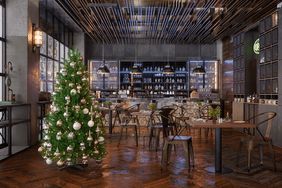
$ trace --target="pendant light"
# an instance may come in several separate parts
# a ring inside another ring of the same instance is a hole
[[[130,73],[135,75],[142,74],[142,70],[141,70],[140,66],[137,65],[137,61],[136,50],[136,44],[135,46],[135,61],[133,66],[130,72]]]
[[[111,73],[110,72],[108,68],[105,64],[104,53],[104,42],[103,45],[103,53],[102,51],[103,55],[103,65],[98,68],[97,73],[97,74],[104,75]]]
[[[168,48],[168,52],[167,65],[165,65],[165,66],[162,73],[166,75],[170,75],[175,74],[175,73],[172,67],[170,66],[169,61],[169,46]]]
[[[194,68],[192,72],[194,73],[192,74],[195,74],[202,75],[206,73],[205,68],[204,70],[203,66],[196,66],[198,67]]]
[[[204,75],[206,72],[204,68],[205,67],[198,65],[200,66],[196,66],[196,68],[194,68],[192,72],[193,74]],[[201,44],[199,39],[199,45],[198,43],[199,47],[199,57],[201,60]]]

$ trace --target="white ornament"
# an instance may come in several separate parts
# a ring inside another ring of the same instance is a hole
[[[52,95],[56,95],[56,92],[53,92]],[[56,87],[56,89],[57,89],[57,88]]]
[[[67,75],[67,72],[62,72],[62,75],[65,76]]]
[[[99,154],[99,151],[97,150],[94,151],[95,154]]]
[[[44,140],[50,140],[50,139],[49,135],[45,135],[44,138]]]
[[[74,75],[76,74],[71,74],[72,77],[76,76]]]
[[[67,149],[68,153],[69,152],[73,151],[73,147],[72,146],[68,146]]]
[[[63,67],[60,71],[60,73],[62,73],[66,71]]]
[[[50,165],[52,164],[52,159],[48,158],[47,157],[46,162],[49,166]]]
[[[82,143],[80,143],[80,148],[82,151],[85,150],[85,145],[82,141]]]
[[[70,96],[66,96],[65,99],[65,100],[69,101],[67,100],[70,100]]]
[[[69,83],[69,87],[73,87],[74,85],[74,83]]]
[[[62,121],[60,120],[59,119],[56,123],[56,125],[60,127],[62,125]]]
[[[80,110],[80,106],[76,105],[75,108],[76,111],[78,112]]]
[[[51,148],[52,146],[52,144],[51,143],[47,143],[47,148]]]
[[[43,147],[47,147],[48,143],[46,142],[44,142],[43,145]]]
[[[86,100],[85,99],[81,99],[81,103],[84,104],[86,103]]]
[[[73,129],[75,130],[79,130],[81,128],[81,124],[79,122],[75,122],[73,125]]]
[[[58,162],[57,160],[57,165],[60,166],[61,166],[65,163],[61,160],[59,160]]]
[[[77,87],[77,90],[81,90],[82,88],[79,84]]]
[[[70,132],[67,137],[69,138],[67,139],[73,139],[74,137],[74,133],[72,132]]]
[[[74,95],[78,92],[74,89],[72,89],[70,92],[71,95]]]
[[[58,148],[57,148],[54,154],[54,156],[58,157],[59,155],[60,157],[60,153]]]
[[[38,152],[42,152],[43,151],[43,147],[39,147],[38,150]]]
[[[98,142],[104,142],[104,137],[100,136],[98,139]]]
[[[81,71],[77,71],[77,75],[81,75],[83,73]]]
[[[56,134],[56,138],[57,140],[61,140],[62,137],[57,135]]]
[[[88,114],[89,112],[90,111],[86,108],[83,109],[83,114]]]
[[[94,122],[95,121],[92,120],[88,121],[88,125],[89,127],[93,127],[94,126]]]
[[[88,143],[89,142],[92,142],[93,140],[93,138],[90,134],[87,138]]]
[[[43,128],[44,130],[48,130],[49,128],[49,124],[45,123],[44,125],[43,123]]]
[[[75,66],[75,62],[71,62],[70,65],[72,67],[74,67]]]
[[[87,160],[88,156],[84,154],[83,154],[82,158],[83,160]]]
[[[97,125],[96,131],[97,133],[101,131],[100,130],[98,126]]]
[[[99,143],[98,142],[96,139],[94,143],[95,145]]]
[[[82,80],[83,81],[87,81],[87,78],[83,77]]]
[[[70,115],[66,112],[62,115],[64,115],[64,117],[68,117]]]
[[[56,135],[56,139],[59,140],[61,140],[62,133],[60,132],[59,131]]]

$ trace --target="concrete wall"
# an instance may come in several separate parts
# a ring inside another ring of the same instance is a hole
[[[74,32],[73,39],[73,48],[78,50],[81,54],[81,55],[85,61],[85,34],[82,32]]]
[[[39,51],[35,52],[32,51],[32,22],[38,25],[39,5],[39,0],[9,0],[6,2],[7,16],[7,62],[11,61],[13,65],[13,70],[11,73],[11,77],[12,83],[11,87],[16,97],[17,102],[31,103],[32,107],[31,112],[31,142],[32,144],[36,143],[38,131],[37,126],[37,105],[39,89]],[[13,144],[20,145],[26,145],[26,126],[18,125],[13,128]],[[27,111],[21,109],[21,114],[25,113],[27,118]]]

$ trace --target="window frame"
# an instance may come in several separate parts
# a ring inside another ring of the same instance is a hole
[[[52,92],[54,89],[56,72],[55,71],[56,67],[58,67],[59,72],[62,67],[62,65],[67,56],[67,52],[69,48],[73,45],[73,31],[66,26],[62,21],[49,10],[47,9],[48,5],[47,6],[48,1],[44,0],[39,1],[43,4],[39,7],[39,12],[44,12],[43,14],[39,13],[40,16],[39,23],[43,32],[44,32],[46,36],[45,40],[46,40],[45,46],[46,54],[42,54],[40,50],[40,63],[39,67],[40,73],[41,75],[41,57],[44,57],[46,66],[45,67],[45,80],[42,80],[40,74],[40,91],[45,91]],[[49,61],[52,61],[52,79],[48,79],[48,67]],[[51,42],[47,39],[52,36],[52,44],[53,48],[52,51],[52,55],[49,54],[49,44],[47,43]],[[54,49],[56,43],[58,44],[57,47],[56,52],[57,50],[56,58],[54,55],[55,51],[55,47]],[[48,86],[51,82],[53,83],[52,88],[53,89],[49,90]],[[70,38],[68,37],[71,36],[71,40],[67,41],[65,41],[66,38]],[[46,23],[51,23],[51,26],[49,25]],[[45,24],[47,25],[42,26],[41,24]],[[61,45],[63,45],[63,47],[61,50]],[[41,88],[41,83],[43,86],[43,88]],[[60,58],[63,57],[63,59]]]
[[[6,88],[4,82],[6,75],[6,69],[5,71],[6,63],[6,11],[5,0],[0,0],[0,5],[2,9],[2,23],[1,22],[0,24],[2,24],[2,32],[2,36],[0,36],[0,43],[2,46],[2,57],[0,61],[1,61],[2,71],[0,72],[1,82],[2,87],[1,88],[1,94],[2,96],[0,98],[1,100],[5,100],[7,99],[6,92]]]

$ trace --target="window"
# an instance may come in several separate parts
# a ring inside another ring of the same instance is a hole
[[[40,27],[43,31],[43,45],[40,50],[40,91],[53,92],[54,84],[56,80],[57,74],[62,67],[63,67],[63,63],[65,59],[68,55],[69,48],[72,44],[72,32],[55,16],[46,8],[51,6],[47,0],[40,0]]]

